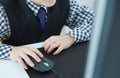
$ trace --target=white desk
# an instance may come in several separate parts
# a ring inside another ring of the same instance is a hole
[[[0,78],[29,78],[28,74],[26,72],[20,64],[14,61],[6,59],[7,60],[0,60]]]

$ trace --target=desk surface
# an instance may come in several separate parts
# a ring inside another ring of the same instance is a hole
[[[80,43],[71,47],[71,48],[65,50],[60,54],[56,56],[54,56],[51,54],[49,55],[45,53],[42,54],[46,55],[44,56],[50,59],[54,62],[54,70],[58,72],[62,77],[63,78],[83,78],[83,75],[85,66],[85,62],[88,48],[88,42],[84,42],[86,43]],[[59,78],[57,75],[52,72],[51,71],[49,72],[43,73],[36,71],[31,68],[30,67],[27,71],[27,72],[31,78],[55,78]],[[54,76],[56,75],[56,77]]]

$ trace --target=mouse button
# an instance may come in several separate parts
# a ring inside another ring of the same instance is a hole
[[[50,68],[53,67],[53,62],[50,60],[44,57],[42,60],[42,61],[45,66]]]

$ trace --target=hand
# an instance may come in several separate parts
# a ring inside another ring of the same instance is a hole
[[[36,48],[31,48],[31,47],[23,47],[21,46],[21,47],[13,47],[12,52],[10,53],[10,57],[12,60],[14,60],[20,63],[25,69],[28,69],[27,65],[24,63],[24,61],[29,64],[31,67],[34,67],[34,63],[30,59],[29,56],[30,56],[35,59],[37,62],[40,62],[42,57],[43,57],[42,53],[39,52],[39,50],[36,49]],[[30,55],[28,56],[28,55]],[[23,61],[23,60],[25,60]]]
[[[72,36],[66,35],[63,35],[59,36],[53,36],[49,38],[44,42],[43,47],[47,53],[48,53],[52,52],[56,47],[57,49],[53,54],[53,55],[57,55],[58,54],[63,50],[69,48],[74,42],[74,38]]]

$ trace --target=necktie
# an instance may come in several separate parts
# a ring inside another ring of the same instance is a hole
[[[44,8],[40,8],[37,15],[38,18],[42,28],[44,29],[45,27],[45,18],[46,12]]]

